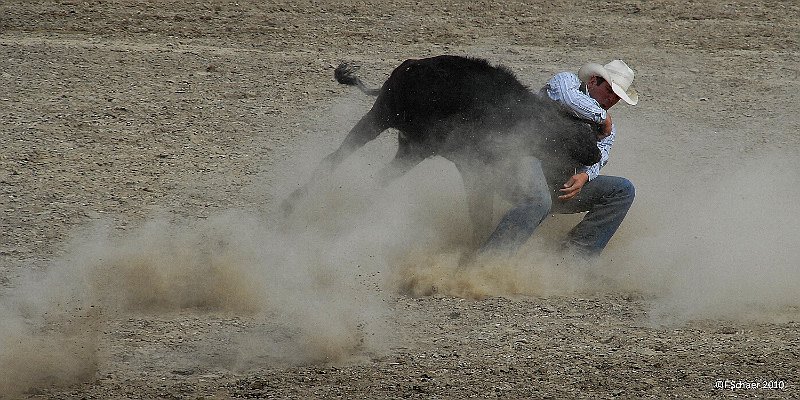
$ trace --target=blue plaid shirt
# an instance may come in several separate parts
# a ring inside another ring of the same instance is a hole
[[[603,123],[607,116],[606,111],[601,107],[597,101],[590,97],[585,87],[581,88],[581,83],[577,75],[570,72],[563,72],[557,74],[550,79],[545,86],[546,93],[552,99],[563,104],[569,108],[580,118],[599,124]],[[612,122],[612,130],[610,135],[597,143],[597,145],[601,153],[601,160],[597,163],[589,167],[585,167],[577,172],[583,171],[587,172],[590,181],[599,175],[601,169],[608,161],[610,150],[613,144],[616,132],[615,127]]]

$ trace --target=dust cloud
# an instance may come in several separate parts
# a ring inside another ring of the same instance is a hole
[[[558,254],[559,241],[581,216],[557,216],[548,219],[519,254],[507,259],[477,259],[469,269],[462,266],[467,241],[450,237],[450,243],[461,243],[463,247],[429,247],[395,254],[392,260],[393,286],[406,293],[421,296],[437,293],[469,298],[514,295],[548,296],[611,292],[638,292],[652,305],[648,316],[653,324],[680,324],[690,320],[711,319],[778,322],[796,318],[800,312],[800,252],[796,249],[800,240],[800,184],[797,174],[790,173],[798,158],[785,151],[764,151],[739,164],[721,169],[721,174],[664,174],[663,170],[648,171],[645,167],[637,172],[637,200],[622,228],[601,259],[590,262]],[[440,208],[439,212],[448,212],[444,205],[458,203],[457,196],[440,194],[438,201],[426,203],[426,207]],[[469,229],[469,221],[460,221],[461,226]],[[500,206],[496,218],[504,210]]]
[[[250,330],[236,335],[223,353],[238,354],[238,367],[245,368],[265,358],[281,363],[336,362],[358,351],[379,351],[383,341],[381,334],[387,308],[381,275],[380,252],[381,240],[384,225],[363,220],[346,220],[347,210],[331,210],[339,200],[343,208],[353,204],[333,191],[322,198],[324,210],[335,211],[329,219],[311,207],[292,221],[283,221],[250,211],[230,210],[207,219],[187,220],[164,214],[137,228],[121,233],[108,221],[100,221],[75,233],[63,256],[51,262],[45,270],[26,276],[3,294],[0,311],[0,393],[18,393],[32,387],[73,383],[92,376],[103,362],[104,354],[97,346],[107,322],[143,315],[166,315],[179,312],[224,314],[242,316],[280,329]]]
[[[45,272],[29,277],[3,297],[0,357],[0,392],[13,392],[37,385],[69,383],[93,374],[100,362],[97,341],[104,321],[142,314],[160,314],[184,310],[200,312],[223,312],[252,316],[269,311],[285,315],[290,328],[298,332],[297,340],[309,354],[303,357],[325,359],[343,356],[339,348],[363,331],[356,322],[346,328],[336,328],[336,321],[359,321],[367,316],[369,307],[357,307],[354,299],[359,293],[347,290],[353,286],[339,280],[345,276],[332,275],[319,264],[323,260],[311,260],[295,254],[300,252],[290,239],[266,228],[257,216],[243,212],[230,211],[204,221],[178,222],[158,218],[123,236],[115,235],[108,226],[100,224],[84,229],[69,246],[65,256],[49,265]],[[330,322],[325,329],[319,329],[323,320]]]
[[[395,265],[396,286],[413,295],[444,294],[472,298],[518,294],[544,296],[620,292],[638,292],[651,304],[649,317],[652,324],[680,324],[691,320],[714,319],[779,322],[796,318],[800,313],[800,254],[796,246],[800,241],[800,179],[791,171],[798,158],[786,152],[763,152],[747,161],[728,168],[720,167],[722,173],[700,179],[703,174],[665,174],[661,171],[637,171],[637,199],[626,221],[601,258],[589,263],[557,253],[559,241],[579,219],[579,215],[557,215],[546,220],[526,246],[516,256],[506,259],[479,259],[471,269],[460,268],[462,254],[429,252],[409,255]]]
[[[227,210],[205,219],[187,219],[164,213],[135,228],[123,231],[116,229],[112,220],[99,220],[74,232],[60,256],[15,282],[1,294],[0,311],[0,393],[18,393],[34,387],[75,383],[93,377],[108,355],[100,346],[108,324],[128,318],[193,314],[242,316],[253,322],[254,328],[237,333],[220,352],[236,354],[237,362],[218,367],[244,369],[269,363],[288,364],[341,361],[358,353],[378,354],[393,341],[385,326],[390,317],[391,299],[397,292],[392,285],[390,259],[424,248],[438,252],[461,246],[469,235],[462,189],[453,166],[442,160],[432,160],[385,191],[374,190],[374,159],[354,157],[333,176],[313,189],[289,219],[278,211]],[[315,157],[300,161],[313,166],[319,159]],[[275,194],[279,200],[286,192]]]
[[[797,155],[786,151],[764,151],[745,161],[725,169],[720,164],[718,173],[708,174],[699,180],[690,176],[651,175],[652,182],[658,182],[637,198],[639,209],[626,224],[629,228],[620,238],[619,246],[608,251],[606,272],[623,288],[628,288],[655,296],[651,317],[654,323],[679,323],[696,319],[727,319],[743,321],[782,321],[797,318],[800,305],[800,255],[796,244],[800,243],[800,201],[800,178],[790,171],[798,160]]]
[[[391,154],[391,140],[364,148],[311,191],[291,218],[245,210],[230,210],[202,220],[187,220],[164,214],[135,229],[120,233],[110,221],[100,221],[75,233],[64,254],[42,271],[30,274],[3,295],[0,312],[0,392],[10,393],[39,385],[71,383],[93,375],[103,362],[98,346],[105,322],[133,315],[163,314],[172,312],[223,313],[275,320],[284,333],[249,331],[231,342],[244,367],[264,358],[294,363],[342,360],[360,351],[380,351],[390,340],[384,326],[391,317],[391,297],[399,293],[415,296],[439,294],[471,298],[517,295],[548,296],[592,292],[637,291],[652,299],[651,320],[657,324],[708,318],[781,320],[800,306],[800,254],[795,245],[800,242],[798,187],[795,156],[768,153],[750,163],[726,170],[722,179],[687,188],[687,176],[656,177],[641,171],[637,201],[622,230],[599,262],[587,265],[557,254],[558,239],[576,220],[551,217],[522,251],[512,259],[476,259],[465,269],[463,259],[474,245],[460,178],[453,165],[442,159],[429,159],[387,187],[377,191],[372,176],[386,160],[370,153]],[[509,205],[500,203],[495,218]],[[302,161],[314,165],[317,159]]]

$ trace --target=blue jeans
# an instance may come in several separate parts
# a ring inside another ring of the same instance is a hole
[[[582,221],[569,232],[566,244],[568,249],[587,256],[598,255],[605,247],[622,222],[634,200],[635,192],[633,184],[627,178],[601,175],[586,183],[578,195],[567,201],[558,199],[560,184],[553,184],[553,189],[547,185],[540,163],[534,159],[532,163],[532,172],[529,183],[523,185],[528,193],[517,197],[513,206],[500,221],[497,227],[481,248],[479,252],[498,251],[508,254],[513,254],[527,241],[542,221],[551,213],[567,214],[572,213],[587,212]]]

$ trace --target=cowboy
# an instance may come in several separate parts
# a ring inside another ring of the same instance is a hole
[[[587,212],[582,221],[570,231],[564,245],[566,251],[587,258],[600,254],[622,222],[634,200],[635,192],[631,181],[621,177],[600,175],[600,169],[607,163],[610,151],[616,136],[616,129],[608,110],[620,100],[634,106],[638,101],[638,95],[633,85],[634,73],[622,60],[614,60],[607,64],[586,63],[576,74],[569,72],[561,72],[552,77],[542,89],[541,93],[571,109],[578,117],[600,126],[597,145],[601,152],[601,159],[597,164],[570,172],[565,182],[563,173],[557,178],[537,160],[528,160],[522,164],[524,172],[523,195],[512,201],[514,205],[504,216],[481,248],[481,253],[490,250],[512,255],[526,241],[549,213],[574,213]]]

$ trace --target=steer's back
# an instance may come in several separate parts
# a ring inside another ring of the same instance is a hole
[[[381,89],[372,110],[390,126],[403,131],[406,139],[420,144],[426,154],[438,154],[467,153],[484,158],[488,161],[497,157],[511,157],[517,155],[529,155],[556,160],[560,163],[572,165],[576,160],[585,163],[597,157],[589,152],[599,153],[587,125],[567,116],[559,105],[551,100],[533,93],[506,68],[492,66],[486,60],[452,56],[439,56],[430,58],[406,60],[394,70]]]
[[[433,129],[440,124],[458,124],[484,127],[511,123],[514,117],[514,106],[531,95],[528,89],[517,80],[512,73],[504,68],[492,66],[485,60],[453,56],[440,56],[431,58],[407,60],[394,70],[384,85],[375,104],[382,108],[391,125],[412,135]]]

